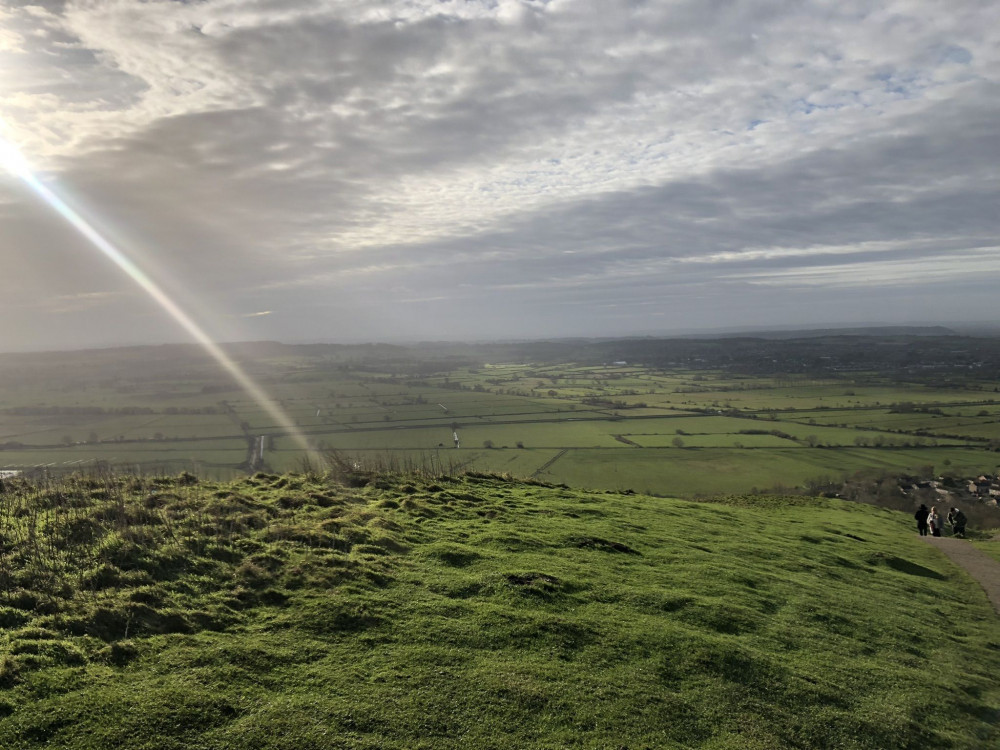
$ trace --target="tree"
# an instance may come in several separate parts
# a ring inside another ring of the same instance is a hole
[[[682,438],[678,436],[673,439],[672,443],[674,447],[679,448],[684,448],[684,442]]]
[[[494,443],[492,440],[488,439],[483,441],[483,447],[489,449],[495,448],[494,447]]]

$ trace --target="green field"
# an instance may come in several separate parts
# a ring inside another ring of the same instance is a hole
[[[454,471],[463,470],[491,471],[596,489],[631,490],[663,495],[669,486],[680,496],[705,496],[765,488],[790,489],[816,479],[836,479],[843,474],[866,470],[894,472],[902,467],[919,466],[928,461],[939,461],[960,474],[974,473],[981,465],[981,454],[974,450],[940,448],[933,451],[901,449],[897,451],[855,448],[839,450],[722,448],[576,449],[466,449],[457,450],[379,450],[350,452],[345,455],[362,466]],[[290,450],[274,452],[270,460],[283,471],[301,467],[299,452]]]
[[[429,362],[403,350],[381,358],[335,355],[324,349],[241,355],[241,361],[314,449],[308,457],[275,418],[188,347],[164,352],[155,348],[51,355],[33,370],[15,358],[0,363],[0,470],[65,471],[109,465],[143,471],[194,470],[219,479],[260,469],[290,470],[335,450],[371,464],[388,455],[388,462],[485,469],[597,488],[636,488],[658,494],[703,494],[795,486],[822,477],[838,477],[868,468],[900,473],[930,466],[938,473],[995,473],[1000,460],[1000,397],[993,386],[967,376],[949,378],[948,386],[876,372],[856,372],[827,377],[798,374],[735,375],[724,370],[556,362],[455,364],[456,356]]]

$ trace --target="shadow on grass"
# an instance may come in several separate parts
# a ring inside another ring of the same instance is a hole
[[[911,575],[939,580],[945,580],[945,576],[931,569],[896,556],[888,555],[881,553],[877,553],[870,558],[869,562],[873,564],[883,563],[894,570]]]

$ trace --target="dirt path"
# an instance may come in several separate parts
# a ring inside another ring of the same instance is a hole
[[[928,537],[922,538],[939,549],[955,563],[962,568],[980,584],[986,593],[996,612],[1000,616],[1000,563],[964,540],[952,537]]]

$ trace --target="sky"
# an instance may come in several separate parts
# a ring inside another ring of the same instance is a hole
[[[758,327],[948,323],[996,319],[1000,264],[1000,2],[987,1],[513,0],[40,0],[34,3],[0,0],[0,137],[29,163],[34,173],[215,340],[387,341],[631,335]],[[186,341],[190,336],[148,293],[13,173],[0,173],[0,351]]]

